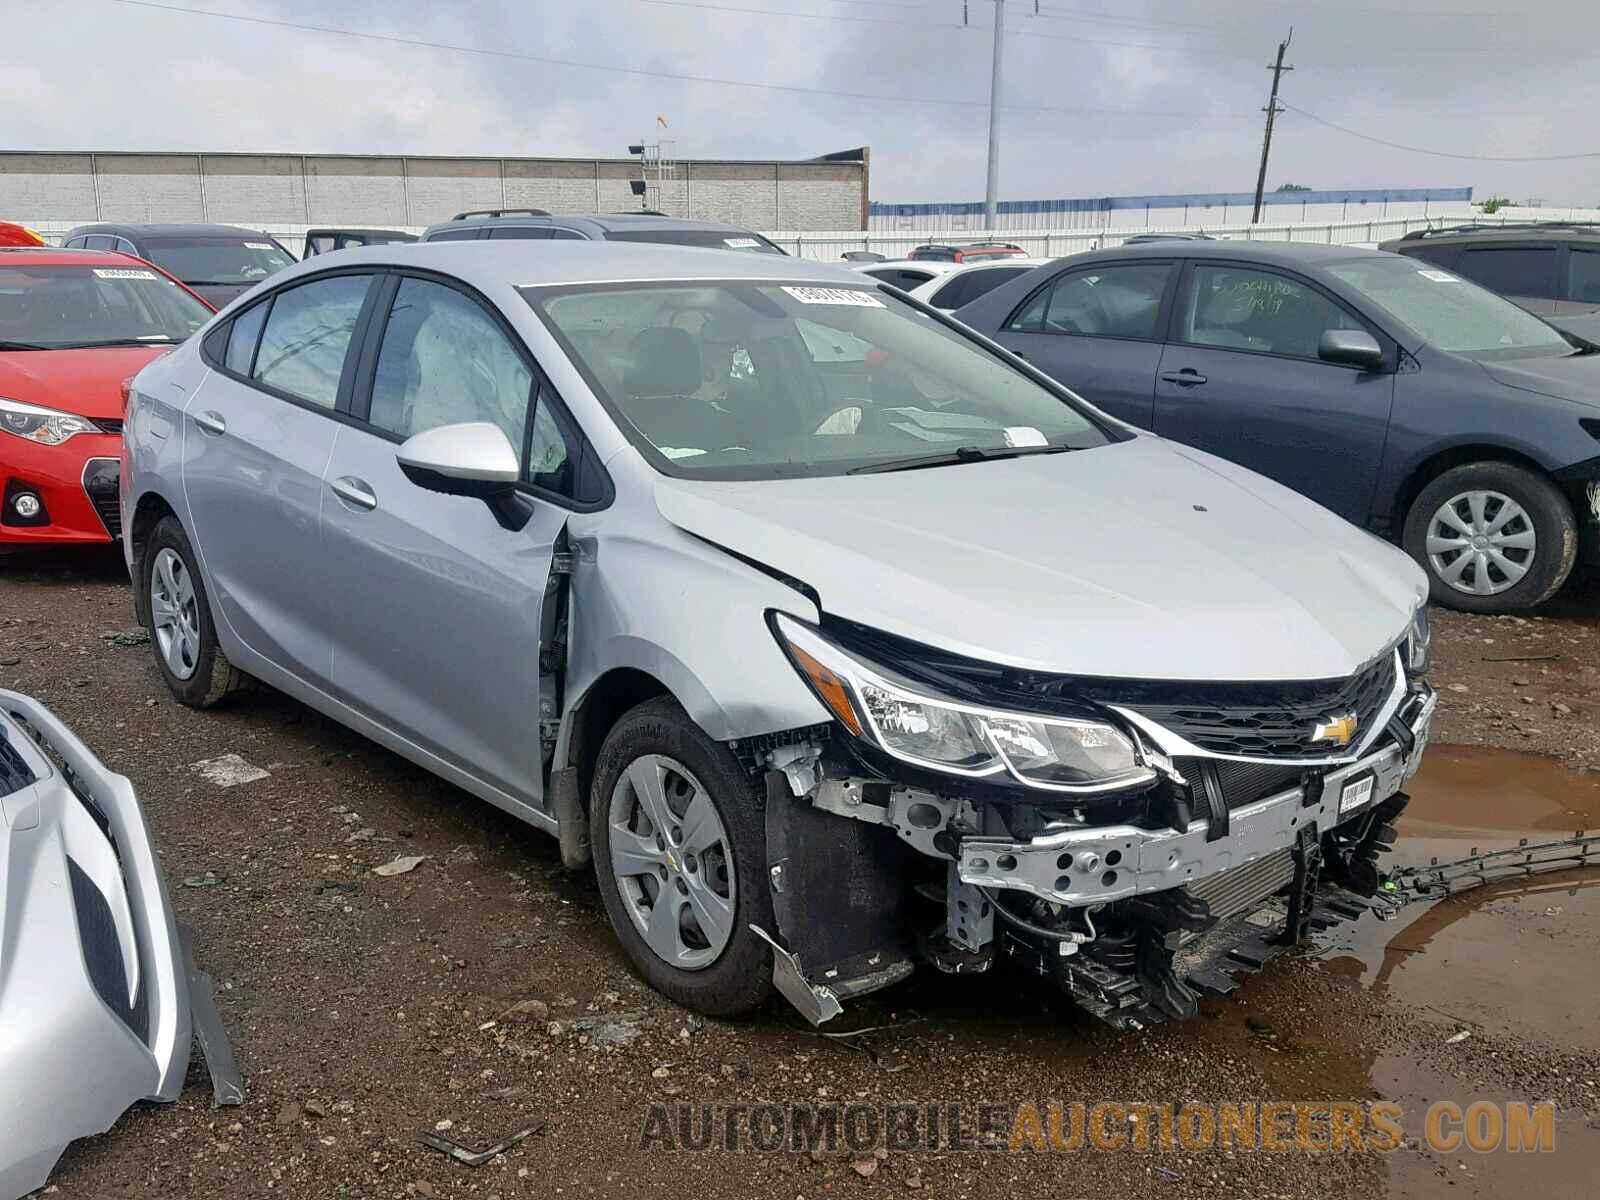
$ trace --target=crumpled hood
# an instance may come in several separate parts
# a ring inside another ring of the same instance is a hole
[[[123,417],[120,384],[138,373],[144,366],[173,348],[167,345],[70,350],[35,350],[0,352],[0,396],[94,419]]]
[[[815,587],[825,612],[972,658],[1051,672],[1159,679],[1250,680],[1323,679],[1348,676],[1401,636],[1426,592],[1425,576],[1404,554],[1281,486],[1221,460],[1158,438],[1144,436],[1093,450],[891,473],[752,483],[703,482],[661,477],[654,492],[660,513],[678,527]]]
[[[1502,384],[1524,391],[1600,408],[1600,354],[1587,354],[1580,356],[1543,357],[1497,361],[1482,361],[1478,363],[1489,376]],[[1593,337],[1595,332],[1579,335]]]

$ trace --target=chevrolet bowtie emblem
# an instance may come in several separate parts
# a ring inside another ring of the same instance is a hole
[[[1359,718],[1353,714],[1340,714],[1316,723],[1311,739],[1312,743],[1328,742],[1342,747],[1350,744],[1355,737],[1359,724]]]

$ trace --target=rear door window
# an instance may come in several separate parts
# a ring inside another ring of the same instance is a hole
[[[443,241],[474,240],[478,239],[483,231],[478,227],[459,229],[446,229],[430,235],[426,240],[433,241]]]
[[[963,272],[941,288],[937,289],[928,303],[945,310],[954,310],[977,299],[997,287],[1032,268],[1024,266],[1005,267],[997,266]]]
[[[548,227],[510,226],[498,226],[491,229],[489,235],[491,239],[504,240],[548,240],[552,234]]]
[[[1540,247],[1468,248],[1462,251],[1455,268],[1458,273],[1494,291],[1506,295],[1555,300],[1557,293],[1557,249],[1553,246]]]
[[[1055,281],[1029,298],[1005,327],[1016,332],[1053,333],[1158,340],[1161,307],[1174,266],[1167,262],[1094,265],[1059,275]]]
[[[336,407],[345,358],[373,276],[366,274],[331,276],[278,291],[271,303],[251,376],[260,383],[320,408],[331,410]]]
[[[903,268],[882,268],[867,271],[863,273],[905,291],[910,291],[934,278],[936,272]]]

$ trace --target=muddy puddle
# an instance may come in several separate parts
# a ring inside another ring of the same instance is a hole
[[[1600,929],[1600,863],[1594,867],[1505,880],[1438,901],[1412,903],[1387,922],[1370,915],[1325,934],[1320,966],[1371,990],[1385,1006],[1422,1013],[1438,1024],[1440,1041],[1458,1034],[1542,1043],[1560,1052],[1600,1057],[1600,957],[1595,954],[1596,931]],[[1579,830],[1600,830],[1600,773],[1571,771],[1549,757],[1481,746],[1439,745],[1429,750],[1422,770],[1408,789],[1413,800],[1399,823],[1401,835],[1391,860],[1396,864],[1445,862],[1479,851],[1558,840]],[[1385,1160],[1388,1196],[1501,1196],[1528,1189],[1551,1196],[1583,1195],[1590,1186],[1581,1164],[1600,1161],[1600,1133],[1575,1113],[1561,1114],[1560,1143],[1555,1155],[1442,1153],[1423,1148],[1405,1149]],[[1378,1094],[1420,1114],[1436,1099],[1450,1099],[1465,1107],[1474,1100],[1538,1099],[1474,1092],[1471,1081],[1448,1075],[1426,1055],[1380,1045],[1367,1065],[1368,1084]]]
[[[1597,867],[1502,881],[1433,903],[1413,902],[1387,922],[1372,916],[1330,932],[1323,959],[1325,967],[1401,1002],[1471,1026],[1600,1051],[1600,964],[1593,952],[1594,929],[1600,928],[1600,862]],[[1439,745],[1431,748],[1409,791],[1413,799],[1398,825],[1402,834],[1392,857],[1396,864],[1448,861],[1481,850],[1556,840],[1581,829],[1600,830],[1600,773],[1573,771],[1544,756],[1478,746]]]

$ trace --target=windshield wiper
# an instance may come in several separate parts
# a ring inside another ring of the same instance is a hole
[[[1072,446],[981,447],[972,445],[963,445],[952,450],[933,454],[866,465],[850,469],[846,473],[851,475],[912,470],[971,462],[988,461],[1034,455],[1070,452],[1079,448]]]

